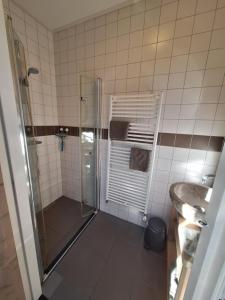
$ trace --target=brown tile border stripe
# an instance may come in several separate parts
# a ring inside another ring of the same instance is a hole
[[[72,136],[79,136],[79,127],[67,126],[34,126],[34,132],[35,136],[43,136],[54,135],[60,132],[59,128],[63,128],[64,132],[66,127],[67,128],[69,129],[68,134]],[[25,129],[27,136],[29,136],[32,134],[32,130],[30,126],[26,126]]]
[[[195,135],[183,134],[160,133],[159,133],[157,144],[163,146],[167,146],[183,148],[189,148],[193,149],[202,150],[217,151],[221,153],[224,142],[224,137],[210,136]]]
[[[59,126],[34,126],[34,132],[35,136],[44,136],[53,135],[57,133],[58,131],[59,133]],[[32,127],[30,126],[26,126],[25,128],[26,134],[27,136],[31,136],[32,134]]]
[[[197,135],[181,134],[165,133],[159,132],[157,144],[163,146],[168,146],[182,148],[188,148],[200,150],[218,151],[219,153],[222,149],[224,142],[224,137],[218,136],[209,136]],[[79,136],[79,127],[71,126],[34,126],[35,136],[44,136],[53,135],[59,132],[59,128],[63,128],[65,132],[65,128],[69,128],[68,135],[73,136]],[[108,129],[104,128],[102,130],[102,139],[108,139]],[[31,127],[26,125],[26,132],[28,136],[31,135]],[[95,131],[95,128],[85,128],[88,130]]]

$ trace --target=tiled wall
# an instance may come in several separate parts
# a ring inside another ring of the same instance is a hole
[[[25,47],[28,64],[40,68],[40,75],[31,77],[31,102],[35,125],[49,125],[80,126],[80,74],[103,78],[102,127],[106,128],[108,123],[108,95],[113,94],[146,92],[162,90],[165,94],[160,127],[160,132],[196,135],[225,136],[225,90],[224,86],[225,62],[225,3],[221,0],[146,0],[87,21],[60,31],[54,35],[54,46],[51,32],[11,2],[10,7],[15,27]],[[154,182],[150,204],[151,213],[167,218],[170,205],[168,194],[169,185],[174,181],[185,180],[199,182],[203,174],[215,171],[220,153],[209,151],[206,146],[203,150],[176,147],[172,144],[168,147],[158,145]],[[66,139],[64,152],[58,153],[58,140],[53,136],[38,137],[43,143],[37,147],[40,161],[41,184],[44,206],[62,194],[80,201],[80,168],[79,137],[71,136]],[[101,147],[102,169],[103,173],[101,205],[102,209],[125,219],[141,224],[141,215],[135,210],[105,202],[105,185],[107,142],[102,140]]]
[[[79,120],[79,113],[73,113],[79,106],[79,74],[102,77],[104,82],[102,119],[102,126],[107,128],[108,120],[108,94],[135,93],[161,90],[165,92],[165,100],[160,127],[161,132],[196,135],[219,136],[225,136],[225,89],[224,85],[225,63],[225,2],[220,0],[182,0],[178,1],[168,0],[146,0],[74,26],[62,30],[55,34],[55,55],[58,103],[59,107],[59,119],[66,124],[77,124]],[[150,208],[152,214],[158,214],[166,218],[168,214],[170,203],[168,195],[168,187],[173,181],[184,180],[199,182],[203,173],[215,172],[219,154],[207,151],[207,147],[202,150],[191,150],[184,148],[167,147],[159,146]],[[102,209],[129,220],[140,222],[140,216],[136,211],[113,204],[105,204],[105,194],[102,193]],[[107,153],[107,143],[102,140],[102,149]],[[102,158],[103,164],[103,174],[106,173],[106,160]]]
[[[1,173],[0,169],[0,259],[0,299],[14,299],[23,300],[25,299],[19,267],[16,252],[12,230],[10,220],[3,182]]]
[[[26,60],[28,67],[36,67],[39,71],[39,75],[32,75],[29,77],[32,115],[34,125],[58,125],[58,117],[56,91],[54,57],[53,34],[41,24],[28,14],[17,6],[14,2],[10,1],[9,4],[9,10],[13,21],[13,25],[19,37],[23,44],[25,51]],[[37,137],[43,143],[37,146],[39,161],[41,194],[43,206],[47,205],[62,195],[62,185],[60,159],[60,155],[57,138],[52,135],[51,136]]]
[[[164,90],[167,94],[162,118],[161,131],[166,132],[225,135],[225,105],[223,84],[224,80],[225,55],[223,34],[225,26],[224,20],[225,10],[221,1],[209,0],[205,1],[195,0],[168,1],[154,0],[147,0],[86,22],[59,32],[55,36],[55,50],[57,85],[60,86],[58,95],[60,99],[59,103],[63,103],[64,111],[61,116],[65,119],[69,117],[68,112],[70,108],[74,109],[79,103],[78,95],[79,89],[79,73],[97,74],[104,79],[105,94],[122,93],[131,93],[155,90]]]

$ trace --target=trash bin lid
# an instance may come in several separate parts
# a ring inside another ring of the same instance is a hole
[[[160,233],[161,232],[165,232],[166,228],[166,225],[163,220],[158,217],[153,217],[149,219],[148,225],[149,227],[152,231]]]

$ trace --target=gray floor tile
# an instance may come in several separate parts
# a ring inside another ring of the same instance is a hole
[[[60,274],[55,271],[54,270],[50,276],[49,275],[48,281],[44,283],[43,288],[43,293],[47,298],[51,298],[56,290],[62,282],[62,278]]]
[[[104,213],[99,213],[84,232],[77,242],[71,249],[57,267],[56,271],[63,279],[63,281],[49,300],[77,300],[146,300],[165,300],[164,294],[165,290],[165,261],[164,254],[159,254],[143,249],[143,240],[144,230],[140,227]]]

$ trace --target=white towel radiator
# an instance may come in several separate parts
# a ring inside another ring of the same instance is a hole
[[[110,140],[110,135],[109,133],[108,142],[108,157],[107,180],[107,192],[106,201],[112,201],[127,206],[135,208],[144,213],[144,217],[148,213],[148,209],[153,170],[159,127],[160,117],[162,102],[162,94],[143,94],[129,95],[111,96],[110,101],[109,130],[110,128],[110,121],[112,120],[129,121],[128,135],[125,141]],[[129,169],[130,151],[133,146],[144,149],[151,150],[149,165],[147,172],[138,171]]]

